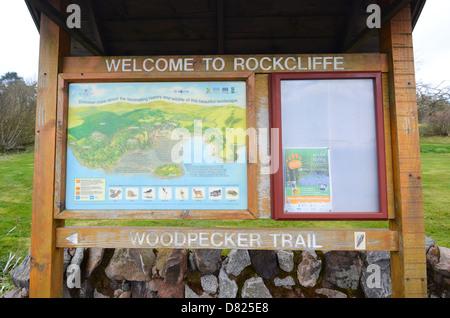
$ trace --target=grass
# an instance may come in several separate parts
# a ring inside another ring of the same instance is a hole
[[[32,181],[33,179],[33,148],[21,153],[0,154],[0,296],[9,289],[12,285],[9,279],[9,271],[24,258],[30,246],[31,226]]]
[[[450,247],[450,137],[421,137],[421,150],[422,172],[426,235],[433,238],[439,246]]]
[[[33,157],[34,159],[33,148],[21,153],[5,154],[0,155],[0,260],[3,260],[10,252],[25,251],[29,248],[31,231],[32,184],[33,176]]]
[[[0,297],[10,283],[5,277],[14,266],[17,260],[24,258],[30,245],[33,172],[33,148],[20,153],[0,154]],[[450,216],[450,137],[421,137],[421,150],[423,181],[423,187],[426,235],[433,238],[439,246],[450,247]],[[388,222],[384,221],[297,221],[251,220],[227,220],[223,221],[211,220],[166,220],[144,221],[108,221],[102,220],[90,221],[78,220],[76,221],[67,221],[65,225],[92,226],[157,226],[210,227],[242,227],[281,228],[285,227],[312,228],[388,228]]]

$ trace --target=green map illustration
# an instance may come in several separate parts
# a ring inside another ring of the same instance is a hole
[[[164,177],[180,177],[184,172],[181,164],[173,164],[170,159],[170,152],[172,148],[180,140],[171,140],[171,132],[178,128],[183,128],[193,134],[196,128],[194,122],[200,122],[202,133],[213,128],[221,132],[224,140],[211,135],[207,142],[212,142],[221,148],[214,155],[222,159],[236,153],[236,145],[226,144],[225,139],[227,128],[246,129],[246,109],[232,104],[218,106],[202,105],[191,103],[183,103],[160,100],[141,103],[133,103],[120,101],[97,106],[85,106],[69,107],[68,134],[68,145],[76,158],[84,167],[94,168],[111,169],[127,156],[134,155],[152,150],[157,154],[149,167],[155,176]]]

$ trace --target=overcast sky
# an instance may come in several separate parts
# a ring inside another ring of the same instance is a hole
[[[445,86],[450,86],[450,21],[448,17],[450,13],[450,0],[427,0],[425,7],[413,33],[416,64],[416,80],[437,85],[443,82]],[[39,36],[33,21],[23,0],[0,0],[0,75],[13,70],[26,79],[37,79],[38,66]]]

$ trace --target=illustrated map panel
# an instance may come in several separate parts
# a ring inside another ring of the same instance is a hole
[[[221,209],[247,209],[246,120],[246,83],[241,81],[226,81],[222,82],[94,83],[74,83],[69,86],[69,104],[66,187],[66,209]]]

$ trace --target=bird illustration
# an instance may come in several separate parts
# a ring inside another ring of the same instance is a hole
[[[131,198],[136,197],[137,197],[137,194],[132,191],[133,190],[128,190],[127,192],[127,196]]]
[[[215,197],[217,197],[221,195],[221,189],[217,190],[210,192],[210,196]]]
[[[360,247],[359,246],[363,241],[365,236],[364,234],[360,234],[357,239],[357,243],[356,247]]]

